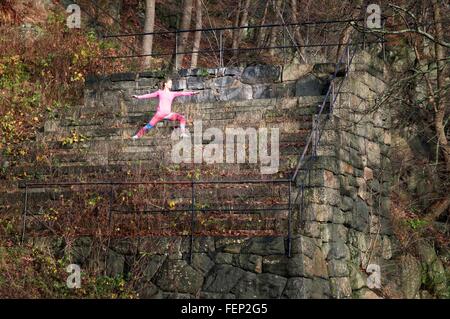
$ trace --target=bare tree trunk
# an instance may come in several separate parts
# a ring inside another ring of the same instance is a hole
[[[240,24],[241,27],[247,26],[248,24],[248,13],[250,2],[250,0],[246,0],[243,10],[242,18]],[[244,29],[242,29],[240,29],[239,32],[239,41],[240,39],[244,33]],[[245,30],[249,30],[247,29],[245,29]]]
[[[445,85],[444,81],[445,73],[445,51],[443,46],[437,43],[444,40],[444,34],[442,26],[442,21],[440,4],[438,0],[434,0],[433,3],[435,30],[435,39],[438,40],[434,43],[435,47],[435,56],[437,68],[437,91],[435,103],[436,107],[434,123],[438,141],[438,146],[442,152],[445,164],[445,170],[448,174],[450,171],[450,149],[445,131],[444,119],[446,114],[445,91]],[[450,194],[445,192],[444,198],[434,203],[428,210],[428,217],[432,220],[438,219],[441,214],[449,208],[450,204]]]
[[[237,29],[236,28],[233,32],[232,43],[232,49],[237,49],[238,45],[239,30]],[[236,15],[233,27],[239,27],[240,16],[241,12],[241,0],[238,1],[238,6]],[[234,55],[234,50],[233,53]]]
[[[245,0],[244,5],[244,6],[241,11],[241,4],[239,1],[238,14],[235,21],[235,26],[239,27],[243,27],[247,25],[248,19],[248,9],[250,4],[250,0]],[[243,33],[243,29],[236,29],[234,33],[233,34],[233,40],[232,47],[233,49],[237,49],[239,47],[239,43],[242,37]],[[237,56],[238,52],[237,51],[233,51],[233,56]],[[242,17],[240,13],[240,12],[242,11]]]
[[[146,0],[145,16],[144,33],[149,33],[154,31],[155,13],[155,0]],[[143,40],[142,50],[142,54],[152,54],[153,35],[144,35]],[[151,57],[147,55],[144,59],[144,67],[150,67],[151,61]]]
[[[266,34],[267,28],[259,28],[259,30],[257,40],[256,42],[258,47],[259,47],[263,46]],[[264,25],[266,20],[268,10],[270,2],[271,1],[266,1],[264,12],[261,21],[260,25]]]
[[[349,24],[342,32],[340,37],[339,38],[339,43],[336,54],[336,61],[337,63],[339,59],[345,46],[345,42],[346,44],[350,39],[351,33],[352,35],[353,27]],[[352,19],[356,19],[360,18],[362,10],[365,10],[362,8],[364,0],[358,0],[356,1],[355,2],[355,6],[352,11]]]
[[[270,47],[272,47],[276,45],[277,38],[278,38],[277,34],[278,28],[276,27],[272,27],[271,30],[269,44]],[[275,24],[278,20],[278,12],[281,7],[282,1],[283,0],[275,0],[277,1],[273,1],[274,9],[274,22]],[[276,49],[270,49],[269,51],[270,55],[275,56],[277,51]]]
[[[193,0],[184,0],[183,10],[183,14],[180,29],[184,30],[189,29],[191,22],[191,18],[193,7]],[[186,50],[189,33],[187,32],[182,32],[184,33],[180,33],[179,37],[180,39],[180,43],[178,47],[178,52],[182,52]],[[184,54],[178,54],[176,57],[176,66],[177,64],[181,69],[184,56]]]
[[[295,25],[294,28],[293,36],[295,41],[297,45],[303,45],[304,43],[302,36],[300,32],[300,25]],[[298,23],[298,14],[297,16],[298,11],[297,6],[297,1],[299,0],[291,0],[292,22],[294,23]],[[300,57],[305,63],[307,62],[305,56],[305,48],[303,47],[299,47],[298,49]]]
[[[195,29],[200,29],[202,26],[202,9],[201,4],[202,6],[201,0],[196,0],[195,4],[196,10],[196,15],[195,19],[196,19]],[[197,31],[194,36],[194,40],[193,49],[194,52],[199,50],[200,48],[201,36],[201,31]],[[198,57],[198,53],[192,53],[191,64],[191,68],[196,68],[197,66]]]

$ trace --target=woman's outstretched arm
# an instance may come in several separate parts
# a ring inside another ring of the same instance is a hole
[[[199,94],[199,92],[184,91],[180,91],[178,92],[173,92],[173,93],[175,97],[180,96],[189,96]]]
[[[156,97],[159,95],[159,91],[154,92],[149,94],[139,95],[134,95],[131,97],[138,99],[148,99]]]

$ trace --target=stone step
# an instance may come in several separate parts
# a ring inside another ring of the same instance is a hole
[[[248,127],[257,127],[261,126],[261,119],[268,123],[275,122],[301,122],[310,123],[312,120],[312,113],[305,113],[302,109],[292,110],[287,110],[278,109],[268,111],[263,113],[247,112],[213,112],[209,114],[204,114],[200,117],[193,117],[186,115],[189,123],[202,120],[203,127],[221,127],[232,126],[235,124],[244,124]],[[148,115],[143,115],[116,117],[114,119],[100,120],[85,119],[77,121],[65,120],[51,120],[46,122],[44,126],[44,133],[48,134],[56,132],[62,132],[68,134],[73,131],[81,133],[92,130],[99,130],[99,133],[103,135],[111,132],[115,132],[115,129],[132,127],[137,128],[146,123],[151,119],[152,114]],[[165,120],[158,123],[157,127],[179,127],[178,122],[173,122]]]
[[[190,183],[178,185],[115,185],[112,189],[110,185],[58,186],[50,186],[28,189],[27,202],[28,211],[36,214],[40,212],[44,213],[51,207],[57,210],[58,204],[65,209],[79,209],[83,207],[88,208],[90,204],[89,199],[95,198],[98,205],[103,201],[108,202],[111,196],[112,209],[124,211],[147,210],[157,207],[163,209],[180,208],[191,205],[192,192]],[[237,207],[250,210],[273,205],[287,205],[288,191],[288,184],[274,184],[270,183],[248,184],[195,184],[195,192],[197,208],[208,209],[218,208],[227,209],[233,209]],[[24,199],[24,189],[16,189],[6,193],[0,192],[1,198],[0,207],[8,211],[19,208],[18,212],[23,209]],[[137,204],[130,205],[131,201]],[[71,205],[67,206],[70,201]]]
[[[167,146],[172,146],[180,140],[172,141],[171,139],[163,138],[165,133],[155,130],[148,133],[138,140],[126,139],[104,140],[97,140],[89,139],[85,141],[65,146],[62,145],[61,141],[47,141],[46,146],[52,150],[67,149],[84,150],[88,149],[105,150],[110,149],[119,150],[125,148],[133,148],[142,147],[146,148],[150,147]],[[290,132],[288,133],[282,132],[279,137],[280,144],[294,142],[301,143],[306,140],[310,133],[310,129],[297,129],[296,132]],[[214,143],[214,139],[206,139],[205,136],[201,133],[203,145],[204,144]],[[191,140],[193,136],[197,137],[197,136],[195,131],[191,133]]]
[[[316,106],[324,101],[324,96],[298,96],[300,97],[276,98],[239,100],[231,101],[200,102],[198,103],[185,103],[174,101],[173,106],[173,111],[181,110],[185,111],[194,110],[202,112],[209,110],[214,111],[227,109],[228,110],[263,110],[266,108],[274,108],[305,107]],[[146,100],[126,100],[121,111],[129,114],[134,113],[143,113],[147,114],[154,111],[157,107],[158,101],[154,99],[148,99]],[[98,118],[104,116],[107,118],[113,116],[116,112],[114,107],[102,105],[91,104],[90,107],[82,107],[80,110],[80,116],[92,116]]]
[[[87,142],[88,140],[97,141],[108,141],[129,140],[145,123],[138,125],[130,125],[119,128],[93,128],[81,127],[77,129],[75,135]],[[280,118],[272,118],[265,121],[267,125],[261,127],[266,127],[270,133],[270,129],[278,129],[280,135],[292,133],[305,133],[305,130],[311,129],[312,121],[294,122],[296,121],[287,121]],[[207,127],[203,127],[201,132],[199,127],[189,126],[187,128],[191,134],[204,134],[207,129],[211,127],[218,129],[226,136],[227,129],[240,128],[245,129],[254,127],[258,133],[260,125],[250,125],[247,123],[241,126],[237,125],[232,126],[228,123],[224,123],[220,121],[214,121],[210,121],[211,126]],[[165,123],[158,123],[157,128],[152,130],[145,135],[142,139],[171,139],[172,133],[177,134],[174,130],[177,125],[170,123],[174,126],[164,126]],[[62,147],[64,140],[67,144],[72,136],[72,131],[68,128],[63,128],[55,132],[47,133],[42,137],[42,141],[46,143],[54,141],[59,141]],[[82,145],[85,142],[77,142]]]

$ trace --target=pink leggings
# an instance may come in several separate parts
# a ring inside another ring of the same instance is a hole
[[[170,112],[172,113],[166,114],[160,112],[156,112],[156,113],[152,118],[148,124],[147,124],[143,127],[136,133],[139,138],[143,136],[146,132],[152,128],[159,122],[165,119],[172,121],[179,121],[181,129],[183,130],[185,129],[186,121],[185,117],[178,113]]]
[[[172,112],[168,114],[160,113],[161,112],[156,112],[156,113],[150,121],[149,124],[154,127],[156,124],[164,119],[166,119],[172,121],[179,121],[182,128],[185,127],[186,123],[186,119],[181,114]]]

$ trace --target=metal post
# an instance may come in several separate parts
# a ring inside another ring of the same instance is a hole
[[[316,115],[314,115],[313,124],[312,135],[313,133],[312,146],[312,157],[315,158],[316,156],[316,150],[319,131],[318,126],[318,116]]]
[[[365,31],[367,18],[366,16],[366,12],[364,15],[363,28],[363,50],[367,49],[366,48],[366,33]]]
[[[289,200],[288,207],[288,229],[287,248],[287,253],[288,257],[291,257],[291,236],[292,238],[291,229],[291,220],[292,216],[291,201],[291,195],[292,181],[289,181],[289,193],[288,202]]]
[[[178,57],[177,59],[178,53],[177,47],[178,43],[178,34],[176,31],[175,36],[175,70],[178,70]]]
[[[332,114],[333,112],[334,105],[335,99],[335,84],[334,79],[331,83],[331,92],[332,100],[331,100],[329,113]]]
[[[351,45],[347,46],[346,50],[347,56],[347,63],[346,74],[345,76],[347,77],[350,70],[350,46]]]
[[[300,219],[302,215],[304,210],[304,184],[305,183],[301,182],[301,191],[300,208]]]
[[[21,244],[23,244],[25,236],[26,219],[27,211],[28,193],[28,188],[27,184],[25,184],[24,203],[24,208],[22,218],[22,231],[21,240]]]
[[[288,27],[284,26],[283,29],[283,33],[282,31],[283,37],[283,67],[286,63],[286,44],[285,29]]]
[[[112,216],[112,212],[113,194],[114,194],[113,190],[113,186],[111,184],[109,195],[109,199],[108,216],[108,224],[109,228],[111,226]]]
[[[385,36],[383,31],[382,36],[382,47],[383,57],[383,61],[386,61],[386,55],[385,40]],[[384,32],[385,28],[385,18],[383,18],[382,21],[382,29]]]
[[[219,51],[219,59],[220,67],[222,68],[224,67],[223,56],[223,30],[220,30],[219,33],[219,47],[220,45]]]
[[[190,248],[190,252],[189,261],[191,265],[192,263],[193,243],[194,227],[194,223],[195,205],[195,197],[194,182],[193,180],[191,184],[192,190],[192,194],[191,204],[192,202],[191,211],[191,229]]]
[[[109,193],[109,197],[108,216],[108,232],[109,230],[107,244],[105,255],[104,273],[105,277],[106,275],[108,256],[110,246],[111,236],[112,228],[111,230],[112,218],[112,207],[114,191],[113,190],[113,186],[111,185]]]

